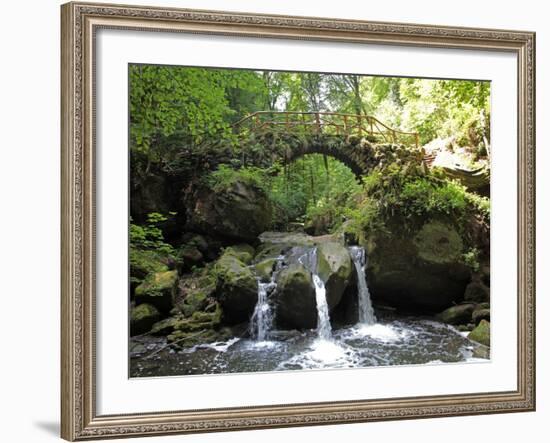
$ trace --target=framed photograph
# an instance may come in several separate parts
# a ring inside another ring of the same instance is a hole
[[[62,5],[62,438],[73,440],[528,411],[535,410],[535,34],[530,32],[112,5],[75,2]]]

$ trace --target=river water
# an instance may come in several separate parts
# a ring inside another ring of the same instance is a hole
[[[164,338],[144,337],[140,343],[132,345],[134,349],[130,359],[130,377],[136,377],[276,371],[318,369],[350,368],[380,366],[436,364],[466,362],[489,362],[485,348],[469,340],[455,328],[429,319],[420,319],[416,317],[389,318],[372,325],[357,325],[332,331],[332,336],[329,340],[320,338],[317,330],[272,332],[272,340],[266,341],[235,337],[225,341],[194,346],[176,351],[166,349],[150,358],[144,358],[165,344]]]

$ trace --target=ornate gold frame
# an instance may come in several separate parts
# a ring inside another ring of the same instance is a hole
[[[61,7],[62,27],[62,129],[62,237],[61,436],[68,440],[248,429],[449,416],[535,410],[535,33],[526,32],[282,16],[98,4],[68,3]],[[335,42],[360,42],[513,52],[518,59],[518,359],[518,382],[516,391],[441,396],[236,408],[99,416],[95,412],[94,329],[95,264],[94,181],[94,33],[99,28],[180,32],[330,41]]]

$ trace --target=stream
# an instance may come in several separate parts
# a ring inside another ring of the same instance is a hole
[[[372,304],[365,272],[367,258],[364,248],[353,246],[348,249],[357,276],[357,294],[358,320],[356,324],[334,329],[331,324],[325,284],[317,273],[317,247],[295,249],[292,253],[298,252],[297,261],[310,271],[314,285],[317,310],[317,328],[303,331],[276,329],[273,307],[270,302],[270,296],[277,290],[276,277],[284,266],[285,256],[277,257],[270,280],[264,283],[258,278],[258,297],[245,337],[233,337],[225,341],[195,345],[176,350],[166,347],[166,338],[146,336],[130,342],[130,377],[162,376],[320,369],[350,368],[380,366],[433,364],[468,362],[487,362],[489,357],[487,349],[471,341],[455,328],[428,317],[404,316],[382,310],[376,314]]]

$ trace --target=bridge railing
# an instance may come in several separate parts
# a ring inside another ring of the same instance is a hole
[[[259,111],[248,115],[233,125],[238,132],[247,131],[258,133],[277,130],[295,133],[341,135],[357,135],[361,137],[368,136],[378,141],[390,143],[398,143],[419,146],[419,135],[415,132],[405,132],[390,127],[380,121],[373,116],[332,112],[269,111]]]

